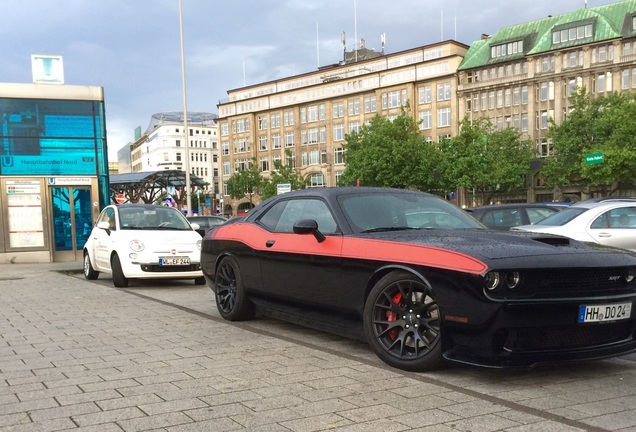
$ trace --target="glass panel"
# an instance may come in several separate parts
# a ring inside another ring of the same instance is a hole
[[[96,158],[98,146],[104,146],[104,134],[100,117],[103,113],[99,103],[88,101],[74,101],[0,98],[0,111],[4,113],[0,119],[0,156],[2,156],[2,175],[38,175],[74,174],[93,175],[97,172]]]
[[[81,250],[86,242],[92,229],[92,220],[90,189],[79,189],[73,188],[74,204],[74,209],[76,249]]]
[[[70,199],[69,194],[69,190],[67,187],[51,188],[52,194],[53,217],[54,229],[54,247],[56,251],[64,251],[73,249],[73,240],[71,224]]]

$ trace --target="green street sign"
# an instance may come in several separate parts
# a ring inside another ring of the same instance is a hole
[[[600,164],[604,162],[604,154],[600,152],[598,153],[586,154],[585,157],[585,164],[588,165]]]

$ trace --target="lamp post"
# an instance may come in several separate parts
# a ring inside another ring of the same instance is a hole
[[[180,32],[181,63],[182,83],[183,105],[183,119],[185,143],[185,172],[186,206],[186,216],[192,216],[191,204],[190,169],[189,138],[188,127],[186,81],[185,69],[184,48],[183,26],[182,7],[182,0],[179,0],[179,10]]]

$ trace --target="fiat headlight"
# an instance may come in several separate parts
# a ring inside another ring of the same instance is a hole
[[[143,242],[140,240],[132,240],[129,244],[129,246],[132,250],[136,252],[140,252],[144,250],[145,247]]]
[[[202,240],[198,240],[196,244],[197,247],[200,251],[202,248]]]

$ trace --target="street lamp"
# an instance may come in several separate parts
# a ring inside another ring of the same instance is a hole
[[[192,213],[191,209],[190,164],[189,143],[187,105],[186,82],[185,68],[184,49],[183,24],[182,9],[182,0],[179,0],[179,10],[180,32],[181,63],[182,83],[183,105],[183,116],[185,145],[185,172],[186,206],[186,215],[191,217]]]

